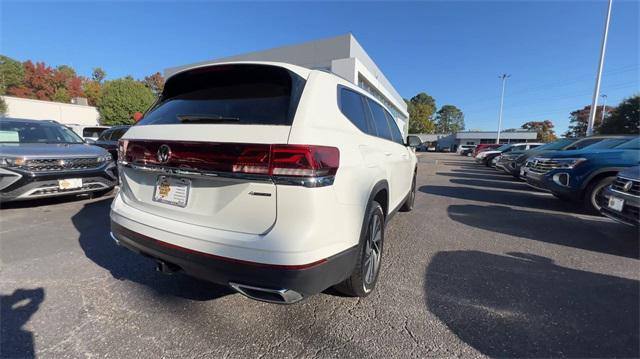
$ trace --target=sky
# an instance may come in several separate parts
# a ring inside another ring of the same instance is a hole
[[[216,2],[212,1],[112,2],[97,1],[71,2],[41,1],[37,2],[0,0],[0,53],[19,60],[41,61],[53,66],[66,64],[75,68],[80,75],[89,76],[93,67],[102,67],[110,79],[130,75],[139,78],[174,66],[349,33],[353,34],[403,97],[409,98],[422,91],[434,97],[438,106],[453,104],[465,112],[466,129],[497,130],[501,73],[511,74],[506,84],[503,129],[520,127],[526,121],[553,120],[559,135],[567,129],[569,113],[590,104],[593,91],[606,10],[606,0],[580,1],[518,1],[308,2]],[[601,92],[607,95],[607,104],[617,104],[624,98],[640,92],[640,0],[614,0]]]

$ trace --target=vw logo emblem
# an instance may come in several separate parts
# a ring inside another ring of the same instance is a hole
[[[170,159],[171,155],[171,150],[169,146],[165,144],[164,144],[159,147],[159,148],[156,155],[157,160],[161,163],[165,163]]]
[[[631,181],[627,181],[624,185],[622,189],[623,189],[623,191],[627,192],[632,188],[633,184],[633,182]]]

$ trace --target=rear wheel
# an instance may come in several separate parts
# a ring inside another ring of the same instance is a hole
[[[384,237],[384,214],[381,205],[374,201],[368,213],[364,234],[364,238],[360,242],[360,247],[358,260],[350,277],[335,286],[336,290],[346,295],[356,297],[365,297],[373,291],[377,282],[381,265]]]
[[[593,181],[588,185],[584,195],[584,204],[586,209],[590,212],[594,214],[599,214],[601,208],[600,204],[602,199],[603,194],[603,190],[615,180],[615,176],[609,176]]]
[[[404,212],[408,212],[412,210],[414,206],[416,190],[416,176],[414,173],[414,175],[411,188],[406,200],[405,201],[400,209],[400,211]]]

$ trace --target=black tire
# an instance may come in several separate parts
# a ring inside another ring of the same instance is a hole
[[[345,295],[355,297],[367,297],[374,289],[378,279],[381,266],[384,240],[384,214],[380,203],[373,201],[367,214],[366,224],[362,233],[359,246],[359,255],[354,269],[349,278],[334,286],[337,291]],[[374,242],[378,245],[372,246]],[[373,257],[374,250],[376,254]],[[368,266],[373,265],[373,268]]]
[[[597,179],[592,181],[587,187],[584,194],[583,201],[584,206],[587,211],[592,214],[600,214],[600,207],[598,203],[602,195],[602,191],[615,180],[616,176],[610,176]]]
[[[404,212],[410,212],[414,207],[415,198],[416,192],[416,176],[415,173],[413,177],[411,189],[409,194],[399,211]]]

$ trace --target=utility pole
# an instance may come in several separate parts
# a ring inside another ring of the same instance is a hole
[[[602,107],[603,105],[601,116],[601,126],[604,122],[606,109],[606,104],[607,96],[606,94],[602,94],[601,97],[603,98]]]
[[[601,46],[600,55],[595,85],[589,117],[588,125],[586,133],[587,137],[593,135],[593,129],[596,115],[598,95],[600,91],[600,87],[603,67],[606,49],[608,34],[612,5],[612,0],[608,0],[608,6],[604,29]]]
[[[503,74],[497,77],[502,80],[501,100],[500,100],[499,121],[498,129],[497,133],[496,144],[499,144],[501,131],[502,122],[503,114],[503,108],[504,98],[506,79],[510,77],[511,76],[507,74]]]

